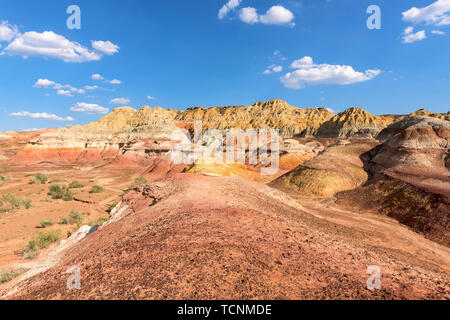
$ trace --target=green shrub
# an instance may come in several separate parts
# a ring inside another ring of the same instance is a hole
[[[68,187],[61,187],[58,185],[51,185],[49,188],[49,190],[48,195],[49,195],[54,199],[61,199],[65,201],[72,201],[73,199],[73,195]]]
[[[86,213],[82,213],[77,211],[72,210],[68,216],[69,217],[63,218],[61,218],[60,224],[74,225],[75,224],[79,227],[83,224],[84,216],[84,215],[88,215]]]
[[[98,193],[100,193],[104,191],[104,188],[100,186],[96,185],[94,186],[93,186],[89,192],[89,193],[93,194]]]
[[[10,175],[6,175],[8,176],[0,176],[0,186],[2,186],[6,183],[5,182],[10,180]]]
[[[139,177],[135,179],[133,183],[129,185],[129,187],[125,190],[123,191],[122,196],[128,192],[132,190],[138,186],[147,183],[147,181],[146,179],[142,177]]]
[[[45,184],[48,180],[48,175],[40,173],[37,173],[35,176],[38,181],[42,184]]]
[[[0,272],[0,285],[1,285],[12,280],[21,274],[25,272],[25,270],[23,269],[18,269],[14,270],[7,270]]]
[[[60,240],[61,238],[61,230],[55,230],[53,231],[41,232],[35,237],[31,239],[26,247],[23,252],[24,258],[29,259],[33,259],[37,254],[39,250],[47,248],[52,244]]]
[[[69,189],[83,188],[85,186],[81,184],[77,181],[72,181],[69,185]]]
[[[147,182],[147,180],[143,177],[139,177],[135,179],[134,184],[139,185],[146,184]]]
[[[6,212],[11,211],[22,208],[29,209],[31,206],[31,200],[17,197],[11,194],[7,194],[0,197],[0,212]]]
[[[44,220],[41,220],[40,225],[43,229],[44,228],[54,225],[54,222],[43,219]]]

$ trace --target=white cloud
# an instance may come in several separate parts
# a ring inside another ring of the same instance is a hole
[[[418,41],[420,41],[426,39],[426,32],[423,30],[414,33],[414,28],[412,27],[408,27],[404,30],[403,37],[403,43],[412,43]]]
[[[440,26],[445,25],[450,25],[450,0],[439,0],[426,7],[422,8],[413,7],[406,11],[402,13],[403,20],[414,24],[425,23],[429,25],[436,25]]]
[[[332,84],[347,85],[370,80],[379,75],[382,71],[370,69],[363,72],[355,71],[352,66],[342,65],[314,64],[312,57],[305,57],[301,59],[294,61],[291,66],[297,70],[288,73],[281,77],[281,81],[287,88],[300,89],[309,86],[327,84]]]
[[[285,24],[296,25],[291,21],[295,18],[292,12],[282,6],[277,5],[270,8],[266,13],[266,14],[260,16],[260,21],[264,24],[282,25]]]
[[[39,113],[32,113],[24,111],[24,112],[11,113],[10,115],[12,116],[23,117],[29,117],[35,119],[55,120],[56,121],[73,121],[75,120],[71,117],[65,117],[65,118],[58,116],[54,114],[50,114],[45,112]]]
[[[92,41],[92,47],[97,50],[103,52],[104,54],[111,55],[118,52],[120,48],[120,47],[116,45],[109,41]]]
[[[56,86],[56,82],[48,80],[49,79],[38,79],[34,85],[33,87],[38,88],[45,88],[54,87],[55,84]]]
[[[123,82],[117,79],[114,79],[108,82],[111,84],[120,84]]]
[[[131,99],[125,98],[115,98],[111,100],[110,103],[111,104],[121,105],[125,105],[129,104],[130,100]]]
[[[259,22],[268,25],[288,25],[293,26],[296,24],[292,22],[295,18],[294,14],[289,10],[282,6],[276,5],[278,6],[272,6],[266,13],[262,15],[258,15],[256,8],[250,7],[244,8],[240,10],[240,19],[244,22],[250,24],[254,24]]]
[[[92,86],[86,85],[84,88],[87,90],[95,90],[99,88],[97,85]]]
[[[445,35],[446,33],[442,31],[436,30],[432,30],[431,32],[432,34],[441,35]]]
[[[283,69],[283,67],[282,66],[272,65],[270,66],[268,66],[266,70],[262,73],[267,74],[269,74],[281,72]]]
[[[253,24],[259,22],[259,19],[256,8],[248,7],[240,10],[240,20],[244,22],[249,24]]]
[[[67,90],[63,90],[61,89],[57,91],[57,94],[60,95],[64,96],[73,97],[73,94],[72,96],[71,91]]]
[[[42,33],[32,31],[17,35],[13,41],[2,51],[2,54],[17,55],[27,58],[31,56],[41,56],[59,59],[65,62],[78,62],[95,61],[100,60],[102,56],[95,52],[89,50],[78,43],[69,41],[68,39],[51,31],[45,31]]]
[[[92,80],[103,80],[104,78],[99,74],[92,74],[91,77]]]
[[[156,100],[158,99],[152,96],[147,96],[147,99],[152,100]]]
[[[218,18],[221,19],[225,18],[228,14],[228,13],[236,8],[241,4],[242,0],[230,0],[225,4],[223,5],[218,14]]]
[[[52,88],[56,90],[58,95],[73,96],[72,93],[84,94],[87,92],[83,89],[79,89],[67,84],[68,85],[63,85],[54,81],[52,81],[48,79],[43,79],[39,78],[36,82],[33,86],[33,87],[38,88]],[[68,90],[63,90],[66,89]]]
[[[70,108],[70,111],[77,112],[82,112],[90,114],[104,114],[106,113],[110,110],[97,104],[92,104],[81,102],[77,102],[74,106]]]
[[[9,25],[7,21],[1,21],[0,24],[0,41],[4,41],[8,42],[12,40],[15,35],[18,34],[18,31],[16,26],[13,26]]]

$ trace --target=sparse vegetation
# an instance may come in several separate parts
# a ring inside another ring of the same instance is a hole
[[[29,184],[46,184],[48,180],[48,175],[40,173],[38,173],[32,177],[29,182]]]
[[[112,210],[116,207],[119,202],[117,202],[119,201],[115,202],[109,205],[106,211],[107,213],[111,213]]]
[[[64,180],[60,179],[55,179],[48,182],[50,184],[57,183],[61,183],[66,182]]]
[[[108,219],[103,217],[100,218],[95,221],[96,222],[92,221],[87,224],[92,227],[92,226],[97,225],[101,226],[101,225],[107,221],[108,221]]]
[[[54,223],[54,222],[43,219],[42,221],[41,219],[40,226],[42,228],[44,228],[49,227],[55,224]]]
[[[2,186],[6,183],[5,182],[10,180],[10,175],[5,175],[7,176],[0,176],[0,186]]]
[[[73,195],[70,190],[70,189],[64,186],[62,187],[58,185],[52,185],[49,187],[49,191],[48,194],[54,199],[61,199],[65,201],[72,201],[73,199]]]
[[[69,189],[73,189],[82,188],[85,186],[83,185],[77,181],[72,181],[69,185]]]
[[[132,190],[138,186],[142,185],[147,183],[147,180],[143,177],[139,177],[135,179],[133,183],[129,185],[129,187],[125,190],[123,191],[122,195],[123,195]]]
[[[61,230],[52,230],[54,231],[41,232],[35,237],[31,239],[26,247],[23,252],[23,257],[26,259],[33,259],[37,254],[39,250],[48,248],[52,244],[59,241],[61,238]]]
[[[72,210],[68,216],[69,217],[63,218],[61,219],[60,224],[69,225],[74,225],[76,224],[79,228],[83,223],[84,219],[84,215],[88,215],[87,213],[83,213],[76,211]]]
[[[96,186],[93,186],[89,192],[89,193],[94,194],[100,193],[104,191],[104,188],[98,185],[94,185]]]
[[[0,285],[1,285],[8,282],[12,280],[21,274],[25,272],[25,270],[23,269],[18,269],[14,270],[5,270],[1,272],[0,273]]]
[[[13,211],[22,208],[29,209],[31,206],[31,200],[17,197],[11,194],[7,194],[0,197],[0,213],[5,212]]]

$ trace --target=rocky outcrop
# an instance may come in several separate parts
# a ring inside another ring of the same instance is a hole
[[[317,137],[328,138],[348,138],[352,137],[359,138],[373,138],[383,129],[389,125],[393,120],[392,118],[380,116],[375,116],[368,112],[358,107],[352,107],[343,112],[340,113],[321,125],[316,132],[312,132],[313,135]]]
[[[204,130],[212,128],[222,130],[236,128],[245,130],[253,128],[272,128],[280,130],[280,135],[287,137],[291,137],[302,134],[307,128],[317,128],[334,115],[325,108],[312,109],[310,108],[302,109],[292,106],[281,100],[272,100],[267,102],[257,102],[251,106],[237,106],[223,107],[203,108],[199,107],[195,108],[190,108],[176,117],[179,120],[191,122],[195,120],[201,120]]]
[[[377,138],[384,142],[382,146],[372,160],[373,163],[383,168],[404,167],[413,167],[415,171],[427,168],[448,168],[448,154],[450,143],[450,122],[445,120],[429,117],[408,117],[391,125],[379,133]]]
[[[364,169],[364,163],[362,159],[363,154],[374,148],[375,142],[357,142],[351,145],[343,144],[338,144],[331,146],[321,153],[315,158],[300,165],[296,168],[270,183],[271,186],[284,190],[294,191],[303,195],[325,197],[329,197],[341,191],[354,189],[361,185],[368,180],[369,176]]]
[[[379,133],[377,138],[383,143],[364,155],[368,158],[366,162],[366,167],[372,178],[365,186],[346,192],[337,195],[338,203],[347,206],[352,210],[375,212],[397,219],[401,223],[430,239],[448,246],[450,245],[450,189],[449,170],[450,122],[433,117],[421,116],[419,117],[408,117],[394,123]],[[354,199],[361,199],[356,203]]]

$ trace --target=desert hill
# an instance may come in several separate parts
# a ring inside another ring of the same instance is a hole
[[[404,228],[385,238],[396,226],[369,218],[363,223],[348,220],[343,224],[332,220],[342,214],[337,211],[327,213],[305,208],[286,194],[261,184],[236,178],[211,177],[188,174],[180,174],[136,189],[128,193],[114,210],[110,221],[97,231],[79,241],[69,240],[74,245],[65,250],[40,263],[42,272],[37,274],[32,270],[0,289],[0,296],[18,299],[250,299],[326,299],[449,298],[450,288],[436,284],[446,282],[448,267],[443,261],[448,253],[427,243],[420,243],[419,237]],[[383,271],[383,289],[372,292],[366,289],[367,267],[376,262]],[[79,266],[84,275],[81,290],[67,290],[65,269],[72,265]],[[415,257],[405,254],[412,249],[421,248]],[[410,238],[409,242],[397,241],[406,236]],[[352,223],[351,229],[346,223]]]

